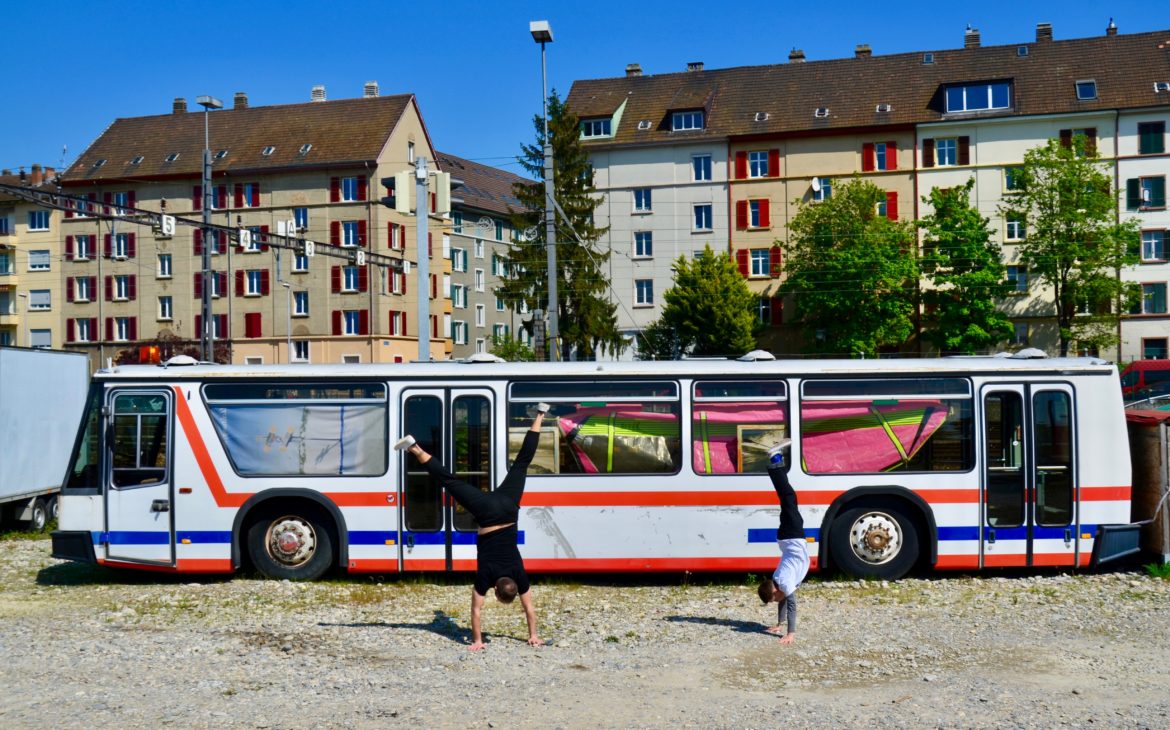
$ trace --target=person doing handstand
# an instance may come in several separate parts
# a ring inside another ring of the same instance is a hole
[[[496,598],[503,603],[510,603],[519,595],[527,622],[529,646],[542,646],[545,642],[538,637],[536,616],[529,583],[517,544],[517,521],[528,468],[536,452],[543,416],[549,409],[548,404],[539,403],[537,413],[512,466],[499,486],[493,492],[486,492],[453,476],[442,464],[419,446],[413,436],[407,435],[395,444],[396,449],[409,451],[452,497],[472,515],[478,525],[477,540],[477,573],[472,589],[471,604],[472,651],[479,651],[485,647],[481,630],[481,613],[489,587],[494,587]]]
[[[768,474],[779,497],[781,506],[780,525],[776,534],[782,558],[772,576],[761,583],[758,590],[759,597],[763,603],[778,602],[778,625],[766,629],[767,633],[781,636],[779,643],[790,644],[795,640],[796,622],[796,603],[795,592],[808,573],[810,561],[803,529],[803,520],[799,510],[796,494],[788,479],[783,451],[789,442],[773,448],[769,456]]]

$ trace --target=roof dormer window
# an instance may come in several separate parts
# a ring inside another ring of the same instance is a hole
[[[1075,84],[1077,100],[1093,100],[1097,99],[1097,88],[1095,80],[1078,80]]]
[[[704,112],[701,110],[690,110],[673,112],[672,117],[672,131],[692,131],[704,129]]]
[[[581,122],[581,135],[583,138],[606,137],[612,136],[612,118],[587,119]]]
[[[263,156],[269,156],[275,151],[275,147],[270,145],[263,148],[262,153]]]
[[[1006,109],[1010,107],[1010,82],[1004,81],[997,81],[949,86],[945,88],[945,113],[955,113]]]

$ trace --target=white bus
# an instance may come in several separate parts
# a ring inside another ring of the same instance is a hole
[[[521,506],[520,549],[531,572],[700,571],[771,571],[777,560],[778,500],[765,472],[766,453],[775,443],[791,438],[790,477],[798,495],[814,567],[865,577],[898,578],[914,568],[975,570],[988,567],[1085,566],[1136,550],[1136,531],[1130,529],[1130,460],[1117,370],[1097,359],[1021,359],[998,357],[907,360],[743,360],[558,364],[451,362],[369,365],[220,366],[178,358],[164,365],[117,367],[96,373],[63,491],[53,556],[104,565],[174,572],[229,573],[250,565],[267,576],[312,579],[335,567],[355,573],[474,570],[476,526],[415,463],[389,445],[408,432],[460,476],[486,490],[501,480],[539,401],[552,403]]]

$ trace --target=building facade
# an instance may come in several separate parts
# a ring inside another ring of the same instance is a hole
[[[59,348],[63,345],[62,313],[66,302],[60,279],[63,264],[60,237],[62,216],[60,212],[39,207],[15,197],[0,194],[0,346]],[[0,183],[40,190],[50,190],[56,175],[53,169],[34,164],[28,173],[11,174],[7,169],[0,176]]]

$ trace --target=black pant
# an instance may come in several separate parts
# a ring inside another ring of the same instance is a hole
[[[441,486],[462,506],[470,513],[481,528],[516,521],[520,502],[523,494],[528,469],[535,454],[539,439],[539,432],[527,431],[523,444],[512,466],[497,488],[491,492],[486,492],[454,476],[433,457],[422,466],[431,474],[437,478]]]

